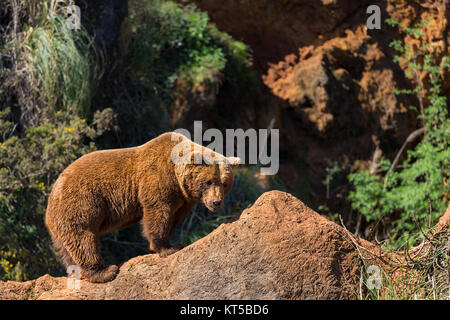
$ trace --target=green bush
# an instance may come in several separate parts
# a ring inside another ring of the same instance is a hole
[[[400,53],[395,57],[395,61],[407,67],[407,76],[413,79],[416,87],[411,90],[407,89],[395,90],[395,94],[415,94],[418,98],[420,108],[410,107],[419,112],[418,117],[421,128],[416,131],[415,138],[423,132],[423,137],[413,149],[408,151],[400,169],[396,169],[392,162],[384,158],[378,163],[381,174],[372,175],[365,171],[350,174],[348,178],[355,188],[349,195],[353,209],[357,210],[369,221],[389,218],[395,220],[391,235],[390,243],[398,246],[406,243],[411,245],[417,237],[413,236],[426,228],[427,224],[434,225],[447,206],[446,194],[450,191],[448,182],[449,176],[450,154],[449,146],[450,136],[450,121],[445,97],[441,95],[442,87],[441,70],[450,67],[449,58],[445,57],[440,60],[436,57],[432,46],[424,44],[422,29],[427,26],[423,22],[415,28],[402,28],[398,22],[387,20],[391,25],[400,27],[403,32],[421,41],[421,47],[405,45],[401,40],[392,41],[391,46]]]
[[[178,79],[193,85],[207,81],[216,82],[230,57],[224,49],[228,44],[236,46],[232,53],[242,59],[248,59],[247,46],[231,40],[209,23],[209,16],[192,5],[181,6],[172,1],[162,0],[153,1],[145,0],[143,1],[130,1],[130,13],[129,17],[132,36],[129,55],[130,63],[133,73],[141,82],[153,87],[164,98],[168,99],[175,84]]]
[[[24,46],[27,66],[32,70],[35,77],[34,84],[39,90],[36,94],[46,102],[46,112],[53,112],[60,110],[68,110],[72,107],[76,108],[77,112],[83,115],[89,115],[93,84],[93,77],[95,73],[95,49],[89,45],[91,40],[85,31],[73,31],[67,27],[64,19],[56,14],[51,18],[41,25],[24,31],[27,35],[27,45]]]
[[[0,135],[7,138],[0,143],[0,259],[4,258],[3,252],[14,252],[17,262],[21,262],[21,272],[6,265],[0,272],[0,278],[21,280],[47,272],[53,271],[56,267],[44,222],[46,203],[52,184],[63,169],[80,156],[96,149],[92,140],[102,134],[106,126],[110,123],[112,116],[110,109],[94,114],[94,122],[89,126],[85,120],[68,112],[59,112],[54,122],[44,122],[37,126],[27,128],[23,138],[12,134],[13,123],[0,119]],[[8,109],[1,112],[3,117],[7,116]],[[86,145],[85,140],[92,141]]]
[[[114,76],[113,97],[110,103],[120,116],[121,128],[126,128],[130,131],[123,130],[121,139],[122,145],[134,145],[142,143],[148,139],[147,132],[163,132],[171,129],[171,115],[180,108],[177,99],[190,103],[198,109],[213,104],[224,82],[230,83],[258,81],[256,73],[250,68],[251,60],[249,47],[217,29],[209,20],[209,16],[192,5],[183,6],[168,0],[131,0],[129,4],[129,15],[123,27],[120,63],[122,72]],[[203,95],[206,91],[213,94]]]
[[[16,2],[12,1],[7,8],[11,11],[11,15],[17,14],[26,17],[16,30],[9,30],[10,35],[6,32],[2,40],[7,42],[0,48],[6,61],[3,69],[4,79],[2,87],[3,94],[7,95],[4,103],[11,103],[16,106],[11,110],[16,116],[20,111],[21,126],[25,127],[36,124],[43,120],[52,121],[52,114],[60,110],[69,110],[85,117],[90,116],[91,95],[94,89],[97,72],[98,53],[93,46],[91,38],[84,29],[73,31],[66,25],[65,14],[65,7],[73,2],[69,0],[57,2],[46,0],[36,4],[37,10],[33,10],[33,4],[28,5],[23,1]]]
[[[143,143],[157,134],[172,129],[171,116],[177,109],[176,100],[190,101],[197,95],[196,88],[204,86],[215,88],[215,94],[222,82],[241,60],[248,65],[250,58],[248,47],[236,41],[210,24],[208,16],[192,5],[183,6],[168,0],[130,0],[129,5],[129,14],[124,22],[119,43],[119,55],[117,60],[110,63],[118,67],[104,80],[103,91],[96,94],[100,104],[109,104],[118,115],[120,130],[115,138],[115,146],[129,146]]]

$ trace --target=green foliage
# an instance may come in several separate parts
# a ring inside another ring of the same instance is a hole
[[[219,31],[214,25],[210,24],[208,15],[192,5],[182,6],[172,1],[165,0],[145,1],[130,1],[130,8],[129,21],[131,32],[131,38],[129,48],[129,60],[133,78],[152,90],[159,95],[165,104],[169,105],[173,98],[173,90],[177,80],[194,87],[203,83],[220,83],[228,63],[248,64],[250,60],[248,47],[244,44],[234,40],[226,34]]]
[[[15,65],[17,69],[11,68],[9,72],[5,72],[5,79],[2,88],[9,96],[15,97],[23,120],[22,126],[35,125],[45,119],[49,120],[52,116],[51,114],[59,110],[75,110],[85,117],[89,116],[92,92],[95,88],[95,77],[97,73],[97,63],[99,56],[93,46],[90,37],[84,29],[76,31],[72,30],[66,25],[65,14],[65,7],[73,2],[69,1],[56,1],[45,0],[37,6],[37,10],[19,0],[19,3],[11,2],[11,12],[22,10],[21,14],[28,17],[27,21],[34,21],[33,25],[23,24],[18,26],[21,30],[14,31],[10,30],[11,35],[2,37],[7,42],[2,49],[2,55],[7,59],[5,65]],[[19,111],[13,107],[12,112],[17,115]]]
[[[80,30],[75,32],[67,27],[64,19],[59,15],[55,14],[48,19],[45,24],[35,28],[31,28],[27,31],[27,44],[24,48],[28,66],[32,70],[35,77],[34,84],[42,91],[34,92],[47,102],[47,111],[68,110],[74,105],[84,115],[88,115],[90,110],[91,94],[93,87],[93,74],[95,74],[93,50],[90,46],[90,40],[86,32]]]
[[[140,80],[154,86],[159,93],[169,96],[176,80],[180,79],[191,84],[197,84],[206,81],[214,82],[225,66],[227,60],[219,38],[220,32],[214,27],[209,24],[209,19],[206,13],[200,11],[191,5],[183,7],[171,1],[162,0],[152,1],[130,1],[130,21],[132,33],[132,39],[130,45],[130,59],[133,72]]]
[[[96,149],[92,140],[103,133],[105,128],[111,122],[112,116],[111,110],[107,109],[94,115],[94,122],[89,126],[85,120],[73,115],[69,112],[59,112],[53,122],[44,122],[37,126],[27,128],[23,138],[13,134],[11,130],[13,123],[0,119],[1,124],[0,135],[7,138],[0,143],[0,251],[14,252],[18,260],[22,262],[21,267],[23,272],[20,276],[16,274],[17,270],[11,268],[0,270],[0,278],[10,279],[27,278],[40,274],[53,266],[55,261],[51,251],[46,230],[43,221],[47,198],[51,190],[51,186],[61,171],[69,164],[82,155]],[[4,118],[7,114],[8,109],[2,112]],[[86,139],[91,140],[90,144],[85,144]],[[0,254],[0,259],[5,257]]]
[[[426,45],[415,47],[404,45],[402,41],[396,40],[390,45],[400,53],[394,60],[407,67],[407,75],[413,78],[416,86],[414,90],[396,90],[396,94],[416,94],[420,105],[418,118],[423,124],[425,131],[423,138],[414,148],[408,152],[400,170],[390,170],[391,162],[387,159],[382,159],[378,164],[383,174],[377,175],[370,175],[368,170],[350,174],[348,178],[354,186],[354,190],[349,195],[353,209],[357,210],[369,221],[387,218],[392,218],[396,219],[391,235],[390,243],[399,245],[405,243],[412,244],[414,237],[412,235],[418,233],[423,225],[430,223],[434,224],[439,216],[445,211],[447,204],[446,195],[450,190],[448,185],[450,157],[449,143],[450,139],[450,119],[448,115],[446,99],[441,93],[442,85],[441,72],[443,68],[449,68],[449,58],[445,57],[439,62],[433,51],[433,47]],[[403,28],[403,32],[422,41],[422,28],[426,26],[425,22],[421,22],[416,28]],[[395,26],[401,26],[396,22],[391,20],[388,22]]]
[[[326,189],[326,201],[333,199],[334,203],[342,202],[343,194],[343,187],[347,182],[346,175],[346,171],[344,167],[340,165],[338,161],[331,161],[330,159],[326,159],[327,167],[326,165],[325,172],[326,172],[325,177],[322,182]],[[340,225],[340,213],[333,210],[329,208],[327,204],[320,204],[317,208],[318,212],[324,215],[330,220]]]
[[[144,142],[161,132],[171,130],[175,115],[185,104],[189,107],[193,106],[197,109],[213,105],[224,83],[232,83],[259,80],[255,72],[249,72],[251,60],[248,46],[233,39],[228,35],[220,31],[210,22],[206,13],[202,12],[192,5],[184,6],[168,0],[131,0],[129,4],[129,14],[123,24],[119,47],[119,57],[113,64],[118,66],[105,80],[107,93],[98,93],[99,103],[110,105],[118,115],[119,125],[121,129],[118,133],[116,145],[110,147],[137,145]]]

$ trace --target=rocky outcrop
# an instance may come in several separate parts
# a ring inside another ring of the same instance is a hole
[[[441,232],[449,232],[450,230],[450,204],[443,216],[439,219],[438,223],[434,229],[432,233],[437,234]]]
[[[153,254],[136,257],[123,264],[117,279],[105,284],[93,284],[82,280],[80,290],[67,289],[67,278],[46,275],[38,279],[22,283],[14,282],[0,282],[0,299],[349,299],[358,298],[361,260],[358,252],[344,229],[316,213],[299,200],[289,194],[277,191],[273,191],[264,194],[235,221],[223,224],[209,235],[167,258],[161,258]],[[376,248],[371,244],[362,240],[360,244],[371,250]]]
[[[395,289],[408,291],[419,277],[410,275],[415,270],[398,268],[406,262],[405,257],[383,251],[380,247],[354,236],[344,228],[326,219],[309,208],[301,201],[286,192],[272,191],[264,194],[249,208],[233,221],[223,224],[210,234],[178,252],[166,258],[153,254],[136,257],[123,264],[116,279],[106,284],[94,284],[81,280],[80,289],[68,289],[68,278],[46,275],[35,280],[24,282],[0,282],[0,299],[357,299],[366,295],[365,285],[361,282],[367,275],[361,279],[361,270],[372,264],[390,274],[389,279],[400,279],[401,286]],[[437,225],[434,234],[448,234],[450,207]],[[429,244],[425,243],[410,251],[417,260]]]

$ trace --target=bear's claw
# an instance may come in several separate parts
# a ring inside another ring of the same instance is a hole
[[[95,283],[102,283],[112,281],[117,275],[119,271],[119,267],[115,265],[111,265],[101,270],[83,270],[81,274],[82,274],[82,277],[90,282]]]
[[[172,247],[163,249],[159,252],[159,257],[164,258],[182,249],[184,247],[181,245],[177,245]]]

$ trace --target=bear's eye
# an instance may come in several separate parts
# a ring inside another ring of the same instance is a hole
[[[207,185],[212,185],[212,181],[210,179],[208,182],[207,180]]]
[[[225,189],[226,188],[227,188],[228,185],[226,183],[223,185]]]

